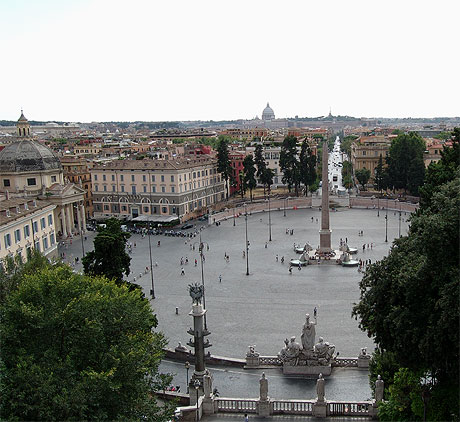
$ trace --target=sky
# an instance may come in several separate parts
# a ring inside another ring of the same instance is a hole
[[[460,117],[460,33],[458,27],[460,0],[243,0],[0,0],[0,39],[2,62],[0,66],[0,120],[18,120],[21,108],[29,120],[81,122],[102,121],[228,120],[260,117],[268,101],[277,118],[322,116],[328,114],[361,117]]]

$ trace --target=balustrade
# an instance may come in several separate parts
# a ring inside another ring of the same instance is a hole
[[[215,401],[217,407],[216,408],[218,412],[225,412],[256,413],[256,405],[258,401],[257,399],[236,399],[220,398],[216,398]]]
[[[312,415],[313,409],[313,405],[314,401],[307,401],[285,400],[273,400],[273,414],[295,414],[308,415]]]

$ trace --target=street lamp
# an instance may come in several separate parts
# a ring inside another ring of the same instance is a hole
[[[290,198],[289,195],[288,197],[284,199],[284,211],[283,216],[286,217],[286,208],[288,204],[288,202]]]
[[[386,198],[386,207],[385,224],[385,242],[388,242],[387,234],[388,230],[388,195]]]
[[[399,202],[400,207],[398,208],[400,208],[399,211],[399,237],[401,237],[401,202]]]
[[[85,255],[84,244],[83,237],[83,233],[82,235],[83,229],[83,221],[81,221],[81,224],[79,228],[82,248],[82,259]],[[74,209],[76,210],[77,216],[79,211],[78,209],[78,205],[76,204],[74,204]],[[78,219],[79,221],[79,218]]]
[[[148,235],[149,251],[150,263],[151,283],[151,287],[150,294],[153,300],[154,298],[155,300],[154,285],[154,273],[152,259],[151,237],[151,227],[150,222],[149,220],[148,229]]]
[[[193,250],[195,250],[195,245],[198,244],[199,251],[200,255],[201,269],[201,278],[203,289],[203,306],[206,310],[205,295],[204,272],[204,257],[203,252],[205,244],[207,248],[208,251],[209,249],[209,245],[207,242],[203,242],[201,238],[201,231],[200,233],[200,238],[199,242],[194,242],[193,246]],[[206,314],[204,314],[204,325],[206,331],[207,327]]]
[[[236,225],[235,220],[235,208],[233,208],[233,226],[235,226]]]
[[[380,210],[379,205],[379,194],[377,198],[378,200],[378,211],[377,215],[379,218],[380,213],[379,215],[379,208]]]
[[[196,392],[196,419],[198,422],[199,418],[199,393],[200,381],[197,379],[195,379],[194,385]]]
[[[187,394],[189,394],[189,374],[190,364],[187,360],[185,363],[186,372],[187,386]]]
[[[247,268],[246,275],[249,276],[249,262],[248,258],[249,246],[248,235],[247,210],[247,205],[245,202],[244,206],[245,210],[245,231],[246,249],[246,260]]]
[[[269,241],[272,241],[271,228],[271,215],[270,198],[270,194],[268,194],[268,200],[267,198],[268,203],[269,219]]]

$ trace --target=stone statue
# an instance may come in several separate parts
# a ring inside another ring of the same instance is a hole
[[[206,369],[206,373],[203,377],[203,383],[204,395],[207,399],[208,398],[211,396],[212,390],[212,377],[209,371],[207,370]]]
[[[382,380],[380,375],[378,375],[377,379],[375,382],[375,400],[377,403],[383,400],[384,392],[384,381]]]
[[[259,381],[260,389],[260,399],[261,401],[265,401],[268,400],[268,379],[267,381],[264,371]]]
[[[193,283],[195,284],[189,284],[189,293],[193,300],[194,305],[195,304],[201,304],[201,300],[203,296],[203,285],[202,285],[198,283]]]
[[[315,336],[316,334],[315,329],[316,321],[314,322],[310,321],[310,316],[307,312],[306,317],[306,321],[304,325],[303,324],[303,329],[301,337],[302,345],[304,350],[309,350],[313,349],[315,340]]]
[[[295,341],[296,337],[292,336],[289,343],[286,338],[285,342],[285,346],[278,355],[283,362],[289,365],[296,365],[298,358],[300,354],[301,348],[300,344]]]
[[[317,398],[317,402],[324,402],[325,398],[325,381],[323,378],[322,373],[320,373],[316,384]]]
[[[323,337],[319,337],[319,341],[318,342],[314,347],[314,349],[318,356],[318,358],[325,358],[327,354],[328,350],[328,348],[324,342]]]
[[[246,355],[248,357],[258,357],[260,354],[255,350],[256,346],[257,345],[251,345],[253,346],[249,346],[249,349]]]

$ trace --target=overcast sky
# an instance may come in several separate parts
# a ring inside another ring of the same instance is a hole
[[[460,63],[459,0],[359,0],[261,0],[209,0],[0,0],[1,67],[0,119],[18,119],[22,106],[27,119],[49,121],[218,120],[260,117],[268,101],[278,118],[328,115],[330,106],[334,115],[377,117],[405,117],[460,116]]]

